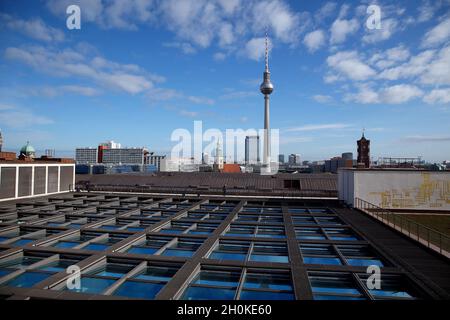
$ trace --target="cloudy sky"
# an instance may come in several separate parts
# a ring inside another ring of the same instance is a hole
[[[37,150],[54,149],[61,155],[71,154],[76,146],[95,146],[99,142],[112,139],[128,146],[146,146],[159,153],[169,152],[174,143],[170,141],[171,132],[178,127],[193,130],[193,120],[203,120],[203,128],[261,128],[263,121],[263,98],[258,89],[263,70],[264,34],[267,27],[270,37],[270,68],[275,90],[271,97],[271,127],[280,129],[282,153],[300,153],[302,159],[321,160],[348,151],[356,152],[355,140],[360,137],[363,127],[372,142],[372,156],[421,156],[430,161],[450,160],[450,1],[353,1],[341,2],[262,0],[136,0],[132,1],[108,0],[1,0],[0,5],[0,125],[7,150],[15,151],[29,139]],[[81,30],[68,30],[66,9],[72,3],[81,7]],[[367,7],[375,3],[381,8],[381,29],[367,29]]]

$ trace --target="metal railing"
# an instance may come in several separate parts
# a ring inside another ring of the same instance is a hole
[[[264,195],[292,197],[312,197],[337,198],[337,191],[296,190],[282,189],[270,190],[266,190],[254,188],[239,188],[227,187],[225,193],[224,192],[222,187],[208,187],[207,189],[200,187],[172,186],[168,187],[164,186],[138,185],[118,185],[96,184],[77,183],[74,187],[75,190],[94,191],[126,192],[149,193],[168,193],[191,194],[195,194],[236,195]]]
[[[449,258],[450,258],[450,237],[436,230],[419,223],[402,215],[380,207],[364,200],[356,197],[354,203],[354,207],[360,210],[415,240],[421,243],[431,249]]]

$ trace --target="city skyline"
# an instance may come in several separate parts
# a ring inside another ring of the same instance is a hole
[[[217,2],[188,1],[174,8],[171,0],[139,8],[136,3],[127,8],[102,1],[69,1],[80,6],[83,16],[81,30],[67,30],[66,25],[66,1],[46,1],[39,3],[5,1],[0,5],[1,39],[0,122],[5,150],[16,151],[29,140],[37,150],[55,149],[58,154],[74,154],[75,147],[96,145],[101,141],[113,139],[125,146],[146,146],[157,153],[170,153],[170,133],[177,128],[193,129],[193,120],[202,120],[206,128],[262,128],[263,110],[259,89],[264,53],[264,31],[268,26],[270,39],[271,70],[277,91],[272,95],[271,128],[280,128],[280,154],[298,153],[306,160],[325,160],[345,152],[356,152],[356,143],[364,127],[371,142],[371,156],[375,159],[384,156],[421,156],[430,162],[448,160],[450,156],[450,78],[444,67],[450,63],[449,1],[412,1],[396,3],[382,1],[378,3],[382,11],[382,30],[369,30],[366,26],[368,2],[342,3],[326,2],[307,4],[284,1],[245,2],[235,1]]]

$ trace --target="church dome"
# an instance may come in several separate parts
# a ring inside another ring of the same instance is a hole
[[[34,156],[35,154],[35,150],[33,146],[28,142],[27,143],[27,144],[23,146],[20,150],[20,154],[23,155],[21,154],[28,156]]]

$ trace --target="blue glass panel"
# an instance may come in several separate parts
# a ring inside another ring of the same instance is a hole
[[[74,265],[79,261],[75,260],[61,259],[63,260],[61,260],[54,262],[51,263],[45,266],[39,267],[38,270],[53,272],[59,272],[67,269],[68,266]]]
[[[243,288],[262,289],[287,290],[289,291],[293,289],[289,275],[275,274],[268,274],[248,273],[245,278],[244,284]]]
[[[339,258],[335,258],[319,257],[303,257],[304,263],[309,264],[316,264],[335,265],[340,265],[342,264]]]
[[[355,284],[346,277],[323,277],[319,278],[316,278],[311,281],[312,292],[326,292],[338,294],[340,293],[349,294],[360,294],[359,290],[355,286]]]
[[[380,267],[382,267],[384,266],[382,262],[378,259],[361,259],[347,258],[347,261],[349,265],[356,266],[365,266],[376,265]]]
[[[209,258],[211,259],[226,260],[237,260],[242,261],[246,259],[246,254],[235,253],[217,252],[213,252],[210,256]]]
[[[167,248],[162,254],[162,255],[167,256],[187,257],[191,257],[194,253],[194,251],[186,250],[175,249]]]
[[[32,242],[36,240],[30,239],[20,239],[18,240],[17,240],[12,243],[10,243],[10,245],[15,246],[22,246]]]
[[[173,229],[162,229],[158,232],[168,234],[179,234],[183,232],[185,230]]]
[[[235,289],[208,288],[204,287],[189,287],[182,296],[182,300],[233,300],[235,293]]]
[[[283,256],[267,255],[261,255],[253,254],[250,256],[250,260],[252,261],[269,262],[273,262],[288,263],[289,261],[287,256]]]
[[[50,222],[46,224],[47,226],[52,227],[58,227],[63,223]]]
[[[313,284],[312,288],[313,292],[325,292],[336,293],[355,294],[359,294],[359,292],[358,290],[353,288],[337,287],[322,287],[314,286]]]
[[[74,223],[70,224],[66,227],[73,229],[78,229],[82,227],[84,225],[82,224],[81,224]]]
[[[115,230],[120,228],[123,226],[107,225],[103,225],[99,227],[99,228],[107,230]]]
[[[132,281],[126,280],[112,295],[119,296],[124,296],[134,298],[153,299],[163,286],[162,284],[151,283],[143,282]]]
[[[259,233],[255,236],[259,237],[274,238],[285,238],[285,235],[279,234],[261,234]]]
[[[0,277],[2,277],[12,272],[17,270],[17,269],[1,268],[0,271]]]
[[[140,227],[130,227],[126,228],[126,230],[131,231],[141,231],[145,229],[146,228]]]
[[[147,267],[143,272],[133,277],[135,279],[151,280],[156,281],[162,281],[166,282],[170,280],[175,273],[176,273],[177,269],[173,268],[159,267]]]
[[[295,299],[293,293],[275,292],[259,291],[255,291],[243,290],[240,296],[240,300],[291,300]]]
[[[42,260],[44,258],[30,257],[22,257],[24,258],[20,258],[10,261],[6,262],[1,265],[4,267],[8,267],[23,268],[27,266],[29,266],[37,262]]]
[[[207,285],[222,286],[237,286],[240,278],[240,273],[234,272],[225,272],[201,271],[192,283],[199,284]]]
[[[202,231],[192,230],[187,233],[191,234],[209,234],[213,231]]]
[[[314,295],[314,300],[367,300],[363,297],[342,296],[324,295]]]
[[[141,254],[146,254],[150,255],[159,250],[155,248],[145,247],[137,247],[133,246],[126,252],[130,253]]]
[[[83,293],[101,294],[104,290],[113,284],[116,280],[110,279],[100,278],[82,277],[80,282],[81,285],[80,289],[68,289],[67,287],[63,290],[66,290]]]
[[[330,239],[333,240],[337,240],[350,241],[354,241],[358,240],[358,238],[351,236],[337,237],[339,236],[331,236]]]
[[[0,242],[2,242],[10,238],[6,237],[0,237]]]
[[[52,274],[42,272],[28,271],[26,271],[15,278],[9,281],[5,284],[4,285],[15,287],[22,287],[27,288],[31,287],[49,277]]]
[[[87,250],[91,250],[100,251],[107,249],[105,248],[108,248],[108,245],[95,243],[91,243],[81,249]]]
[[[79,242],[69,241],[60,241],[53,245],[53,247],[60,248],[72,248],[80,244]]]
[[[299,235],[301,236],[297,236],[298,239],[307,240],[325,240],[325,237],[323,236],[305,236]]]
[[[392,297],[411,298],[413,297],[407,292],[399,288],[398,290],[387,289],[373,290],[369,290],[370,293],[375,296]]]

